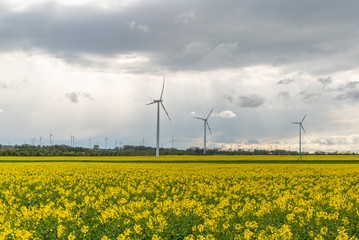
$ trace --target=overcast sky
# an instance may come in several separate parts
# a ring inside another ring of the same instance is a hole
[[[166,1],[162,0],[103,0],[99,1],[91,0],[2,0],[0,6],[0,144],[30,144],[34,138],[37,145],[41,135],[43,144],[49,144],[50,130],[55,144],[70,144],[71,135],[76,137],[77,146],[85,146],[97,144],[105,148],[105,138],[108,137],[108,147],[123,144],[139,145],[144,139],[144,145],[155,146],[156,105],[145,105],[160,96],[163,78],[166,77],[163,99],[172,121],[161,110],[161,146],[171,147],[173,137],[174,147],[183,148],[194,146],[203,147],[203,122],[192,117],[206,117],[213,106],[215,110],[209,119],[212,134],[208,136],[208,146],[226,148],[281,148],[298,150],[298,126],[289,123],[300,120],[307,114],[304,124],[306,132],[303,136],[303,151],[359,151],[359,74],[359,26],[359,1],[309,0],[296,1],[276,0],[227,1],[197,0]]]

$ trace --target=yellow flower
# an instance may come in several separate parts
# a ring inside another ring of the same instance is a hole
[[[185,237],[184,238],[183,240],[195,240],[194,236],[191,234]]]
[[[117,238],[117,240],[126,240],[126,236],[124,234],[120,234]]]
[[[248,229],[247,228],[244,232],[244,238],[247,240],[251,239],[254,234],[253,232]]]
[[[62,237],[65,227],[64,229],[63,225],[59,224],[61,225],[58,225],[57,230],[57,237],[60,238]]]
[[[246,227],[250,229],[254,229],[258,228],[258,225],[256,221],[252,221],[252,222],[247,221],[245,224]]]
[[[131,232],[131,230],[127,228],[123,233],[125,236],[129,236]]]
[[[322,235],[326,235],[328,231],[328,228],[326,227],[322,227],[320,231],[320,232]]]
[[[68,240],[74,240],[76,237],[72,234],[74,233],[70,233],[68,236]]]
[[[158,240],[163,239],[155,234],[152,236],[152,240]]]
[[[134,226],[134,230],[137,234],[141,234],[142,230],[141,226],[136,224]]]
[[[89,231],[89,227],[84,225],[81,229],[81,231],[84,235],[85,234]]]
[[[203,224],[199,224],[197,227],[197,228],[199,232],[203,232],[204,228],[204,225]]]
[[[239,224],[235,224],[235,229],[237,230],[241,230],[243,227]]]

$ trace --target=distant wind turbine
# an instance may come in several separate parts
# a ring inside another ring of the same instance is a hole
[[[105,149],[107,149],[107,142],[109,139],[106,134],[105,141]]]
[[[153,102],[152,102],[146,105],[149,105],[157,103],[157,123],[156,140],[156,157],[159,157],[159,146],[160,128],[160,103],[162,107],[169,119],[171,122],[171,120],[168,113],[165,108],[163,102],[162,98],[163,96],[164,87],[165,83],[165,77],[163,80],[163,85],[160,97],[160,99],[158,100],[153,99]]]
[[[172,141],[171,139],[172,146],[172,150],[171,148],[172,152],[174,148],[174,142],[176,141],[173,137],[172,135]]]
[[[213,111],[214,110],[214,106],[208,115],[207,118],[193,117],[196,119],[203,120],[204,122],[204,149],[203,154],[206,155],[206,132],[207,126],[209,131],[211,134],[211,130],[208,123],[208,119]]]
[[[71,133],[71,147],[74,147],[75,138]]]
[[[307,115],[305,115],[302,120],[303,121],[297,122],[290,122],[293,124],[298,124],[299,126],[299,159],[302,160],[301,149],[301,135],[302,129],[304,133],[306,133],[302,123],[303,123],[304,119],[305,121],[306,116]]]
[[[50,138],[50,146],[52,146],[52,138],[53,136],[50,130],[49,140]]]

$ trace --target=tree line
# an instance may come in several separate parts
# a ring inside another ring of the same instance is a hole
[[[155,148],[146,146],[125,145],[121,147],[117,147],[112,149],[101,149],[98,145],[94,145],[93,148],[78,147],[74,147],[66,145],[39,146],[27,144],[11,146],[3,145],[0,144],[0,156],[155,156]],[[277,149],[273,150],[258,149],[250,150],[239,149],[233,150],[226,150],[215,148],[211,149],[207,149],[207,155],[297,155],[298,151],[289,151]],[[160,148],[161,155],[203,155],[203,148],[196,147],[192,147],[184,150],[173,148]],[[337,152],[333,153],[329,153],[317,151],[313,154],[344,154]],[[347,152],[345,154],[352,154],[354,153]],[[310,153],[302,153],[306,155]]]

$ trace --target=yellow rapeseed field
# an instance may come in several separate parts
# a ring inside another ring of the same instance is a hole
[[[359,239],[359,164],[252,164],[188,163],[129,163],[107,162],[1,162],[0,167],[0,239],[199,239]]]

